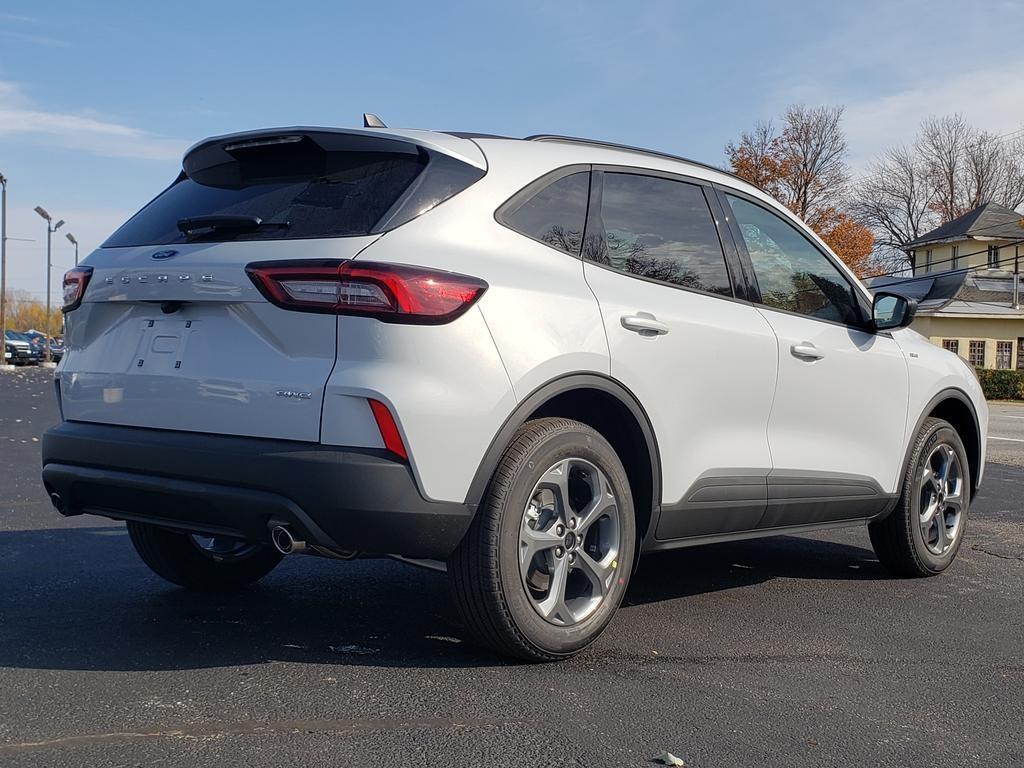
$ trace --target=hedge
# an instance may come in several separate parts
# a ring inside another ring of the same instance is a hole
[[[1024,371],[983,369],[975,369],[982,386],[986,399],[993,400],[1024,400]]]

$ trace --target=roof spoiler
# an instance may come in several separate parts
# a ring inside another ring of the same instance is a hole
[[[263,129],[210,137],[194,144],[185,152],[182,163],[183,170],[190,177],[199,172],[234,162],[233,152],[266,146],[294,144],[307,140],[312,141],[327,151],[349,151],[417,154],[421,149],[439,152],[478,168],[486,169],[487,163],[478,146],[470,140],[430,131],[386,129],[381,122],[381,127],[351,128],[307,127],[303,126]]]

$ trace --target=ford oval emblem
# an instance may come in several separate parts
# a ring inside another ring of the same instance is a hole
[[[155,252],[151,255],[151,259],[158,260],[162,260],[170,258],[176,255],[179,252],[176,250],[163,250]]]

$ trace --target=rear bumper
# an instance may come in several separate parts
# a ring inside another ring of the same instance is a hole
[[[409,466],[381,450],[341,448],[309,443],[158,430],[65,421],[45,433],[42,444],[43,480],[49,494],[59,494],[65,516],[84,513],[148,522],[179,530],[232,536],[253,541],[268,541],[271,523],[284,523],[293,527],[296,537],[328,548],[413,557],[444,559],[453,552],[468,528],[474,511],[468,504],[427,501],[419,491]]]

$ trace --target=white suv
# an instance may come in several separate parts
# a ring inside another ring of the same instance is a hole
[[[524,139],[369,127],[362,129],[286,128],[210,138],[187,151],[179,177],[64,279],[67,352],[56,374],[62,420],[43,440],[43,480],[56,508],[65,515],[91,513],[127,521],[132,542],[150,568],[175,584],[200,589],[240,587],[268,573],[285,553],[302,550],[327,556],[388,555],[446,564],[466,626],[493,648],[526,659],[564,658],[589,645],[612,619],[639,554],[718,541],[866,524],[880,561],[896,574],[915,576],[940,573],[957,553],[984,465],[988,406],[968,365],[908,329],[914,302],[895,295],[871,295],[804,224],[760,190],[720,170],[656,152],[552,135]]]

